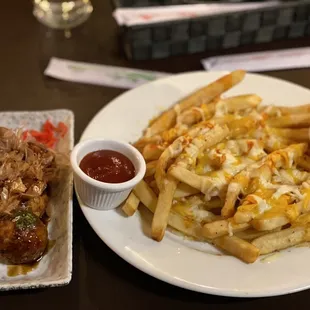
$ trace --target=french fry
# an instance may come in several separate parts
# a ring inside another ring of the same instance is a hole
[[[133,144],[141,153],[143,152],[143,148],[148,144],[159,144],[163,142],[161,135],[155,135],[151,137],[144,137],[140,139]]]
[[[193,237],[194,238],[198,240],[207,241],[202,235],[201,232],[201,224],[196,221],[189,220],[184,218],[178,214],[173,211],[169,213],[168,221],[168,225],[173,228],[183,233],[187,236]]]
[[[159,190],[157,186],[156,180],[155,179],[148,183],[148,184],[152,189],[157,196],[159,194]]]
[[[228,125],[232,122],[236,120],[236,116],[230,114],[228,115],[221,116],[217,117],[214,117],[209,120],[209,123],[214,125],[218,124],[219,125]]]
[[[220,221],[215,221],[210,223],[206,223],[203,227],[202,232],[203,236],[209,239],[212,239],[226,235],[234,234],[237,232],[243,231],[249,228],[250,226],[248,223],[238,224],[231,220],[218,220]]]
[[[309,224],[310,222],[310,213],[306,213],[301,215],[292,223],[292,227],[303,226],[305,226]]]
[[[309,172],[310,172],[310,156],[306,155],[304,155],[300,158],[299,158],[297,162],[298,166],[304,169]]]
[[[225,114],[230,113],[234,113],[242,111],[253,108],[255,108],[262,100],[260,97],[254,94],[248,94],[246,95],[242,95],[231,97],[226,98],[219,101],[217,104],[216,108],[220,108],[220,110],[224,111]]]
[[[213,146],[217,144],[227,137],[229,133],[226,125],[222,126],[217,125],[213,126],[207,131],[204,130],[199,133],[185,149],[183,153],[179,156],[173,166],[181,166],[186,168],[190,168],[195,166],[197,157],[198,157],[199,153],[204,153],[206,149]]]
[[[187,145],[191,142],[191,138],[188,134],[187,136],[182,136],[177,139],[167,148],[165,150],[161,155],[157,163],[155,171],[155,177],[159,190],[163,190],[165,186],[164,182],[165,178],[166,172],[167,167],[170,160],[175,158],[180,155],[186,145]]]
[[[245,169],[243,174],[243,171],[235,176],[234,177],[228,186],[228,188],[225,202],[224,206],[221,211],[221,215],[226,218],[229,218],[233,216],[235,212],[235,204],[237,200],[240,193],[245,190],[249,183],[249,178],[247,174],[248,170],[251,170],[249,169]]]
[[[164,187],[160,191],[157,204],[152,223],[152,238],[155,240],[160,241],[163,239],[166,227],[167,227],[169,215],[175,190],[176,190],[178,182],[176,179],[168,175],[164,182]]]
[[[303,242],[310,241],[310,228],[308,224],[307,226],[295,227],[282,230],[278,232],[267,234],[252,241],[252,245],[253,245],[259,249],[261,255],[270,253],[290,247],[297,245]]]
[[[181,113],[177,118],[177,124],[182,124],[191,125],[196,123],[202,120],[207,120],[214,116],[217,109],[220,109],[228,112],[229,113],[234,113],[242,111],[248,109],[254,108],[261,102],[261,98],[253,94],[243,95],[225,98],[226,99],[221,99],[217,98],[208,104],[203,104],[199,107],[193,107]]]
[[[175,158],[179,156],[182,152],[192,141],[198,134],[202,133],[207,130],[214,125],[211,125],[207,122],[203,122],[198,124],[191,129],[187,134],[182,136],[178,138],[168,147],[165,150],[161,155],[157,163],[155,171],[155,178],[159,189],[163,189],[163,181],[165,178],[166,173],[166,169],[168,165],[170,160]]]
[[[201,226],[199,223],[185,219],[181,215],[174,212],[170,212],[168,219],[168,224],[173,228],[183,233],[188,236],[194,237],[196,239],[203,239],[201,232]],[[153,214],[156,208],[157,202],[157,197],[155,194],[147,184],[147,183],[142,180],[134,189],[134,192],[146,208],[147,207]]]
[[[296,142],[309,142],[310,140],[310,128],[273,128],[272,131],[274,134],[288,140],[292,140]]]
[[[281,214],[270,218],[260,219],[256,219],[252,220],[251,225],[254,228],[258,231],[271,231],[279,227],[281,227],[289,223],[289,219],[283,214],[282,216]]]
[[[144,148],[147,144],[160,144],[165,142],[169,144],[171,143],[177,138],[184,134],[188,131],[188,126],[182,125],[181,125],[169,129],[158,134],[150,137],[144,137],[140,139],[136,142],[134,144],[135,147],[139,149],[139,150]]]
[[[209,103],[216,97],[220,95],[240,82],[245,77],[245,72],[241,70],[236,70],[212,83],[208,84],[207,86],[200,89],[185,98],[181,100],[177,103],[180,111],[181,112],[191,107]],[[161,114],[151,125],[149,129],[150,129],[150,135],[152,136],[170,128],[175,125],[177,114],[174,107]]]
[[[156,168],[158,161],[156,160],[149,162],[146,164],[146,170],[145,177],[153,176],[155,174]]]
[[[189,126],[199,122],[208,120],[214,115],[216,103],[218,99],[217,99],[207,104],[203,104],[199,107],[196,107],[196,106],[182,112],[177,118],[177,124],[181,124]]]
[[[281,230],[281,227],[278,228],[271,231],[257,231],[256,229],[250,228],[246,230],[241,231],[234,233],[234,235],[242,239],[250,242],[251,241],[265,235],[270,233],[272,232],[276,232]]]
[[[215,177],[201,176],[194,173],[184,168],[180,167],[174,167],[169,170],[169,174],[170,174],[180,181],[197,190],[200,192],[204,193],[206,196],[206,200],[209,201],[215,196],[210,195],[215,188],[218,192],[218,194],[223,193],[223,191],[225,191],[226,186],[229,182],[227,179],[224,183],[218,184],[218,180],[220,180],[220,178]]]
[[[152,144],[146,144],[142,151],[142,154],[146,162],[151,161],[157,160],[165,150],[165,146],[150,143]]]
[[[123,212],[128,216],[132,216],[136,211],[138,208],[140,201],[138,197],[132,192],[131,192],[122,208]]]
[[[263,106],[261,110],[265,113],[270,116],[288,115],[295,114],[305,114],[310,113],[310,104],[306,104],[304,105],[287,107],[285,106]]]
[[[203,188],[207,188],[212,186],[212,178],[200,176],[192,172],[185,168],[174,166],[169,169],[169,174],[171,175],[180,181],[184,183],[193,188],[202,192]]]
[[[150,187],[149,188],[148,184],[143,180],[137,184],[133,190],[134,193],[143,204],[153,213],[155,212],[157,201],[157,197]]]
[[[274,212],[273,210],[265,212],[263,215],[258,218],[251,221],[251,226],[255,228],[256,230],[261,231],[270,231],[283,226],[287,224],[295,221],[301,214],[309,211],[309,206],[304,206],[301,202],[300,203],[288,205],[286,209]]]
[[[199,193],[200,191],[192,187],[185,183],[181,183],[183,182],[179,183],[174,195],[174,198],[180,198],[189,196],[194,195]]]
[[[189,128],[185,125],[180,124],[182,125],[178,125],[168,130],[161,133],[160,135],[163,141],[170,143],[172,143],[174,140],[182,135],[186,134]]]
[[[282,128],[289,127],[293,127],[300,128],[309,127],[310,125],[310,113],[303,113],[305,114],[301,114],[287,115],[268,119],[267,123],[272,127]]]
[[[305,114],[310,113],[310,104],[306,104],[304,105],[297,106],[285,107],[278,107],[278,108],[281,112],[283,115],[292,114]]]
[[[212,241],[215,245],[236,257],[247,263],[251,263],[255,262],[258,257],[260,253],[259,248],[252,244],[235,236],[225,236],[214,239]]]
[[[257,125],[258,121],[254,118],[250,116],[246,116],[239,119],[236,119],[229,123],[228,122],[228,126],[230,130],[230,135],[232,139],[236,139],[246,135],[251,131],[257,127]]]

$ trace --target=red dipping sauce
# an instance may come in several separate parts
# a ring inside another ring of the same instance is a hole
[[[99,181],[107,183],[122,183],[131,180],[135,175],[135,170],[134,166],[130,160],[124,155],[116,151],[110,150],[99,150],[90,153],[85,156],[80,163],[80,167],[82,171],[92,178]]]

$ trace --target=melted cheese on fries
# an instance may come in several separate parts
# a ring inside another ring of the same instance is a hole
[[[223,92],[242,80],[245,72],[237,70],[212,83],[180,101],[154,120],[141,139],[135,144],[148,163],[147,176],[134,192],[138,199],[154,213],[152,225],[152,237],[159,242],[162,238],[167,225],[195,238],[211,241],[216,245],[247,262],[254,262],[261,253],[267,253],[291,246],[305,240],[306,237],[287,239],[297,226],[300,236],[305,236],[310,224],[310,160],[308,147],[310,120],[310,105],[287,107],[277,107],[261,105],[262,98],[254,94],[241,95],[233,97],[221,97]]]

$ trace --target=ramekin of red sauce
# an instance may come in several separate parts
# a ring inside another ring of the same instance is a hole
[[[128,196],[131,190],[141,181],[144,176],[146,168],[144,159],[140,152],[128,143],[120,142],[112,140],[97,139],[83,141],[77,144],[74,148],[71,154],[71,163],[74,174],[75,190],[81,202],[89,207],[100,210],[108,210],[113,209],[120,205]]]

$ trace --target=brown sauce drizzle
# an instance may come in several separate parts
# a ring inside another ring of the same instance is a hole
[[[34,270],[38,267],[39,263],[39,261],[36,262],[32,264],[16,265],[8,265],[7,268],[7,276],[9,277],[13,277],[21,275],[25,275]]]

